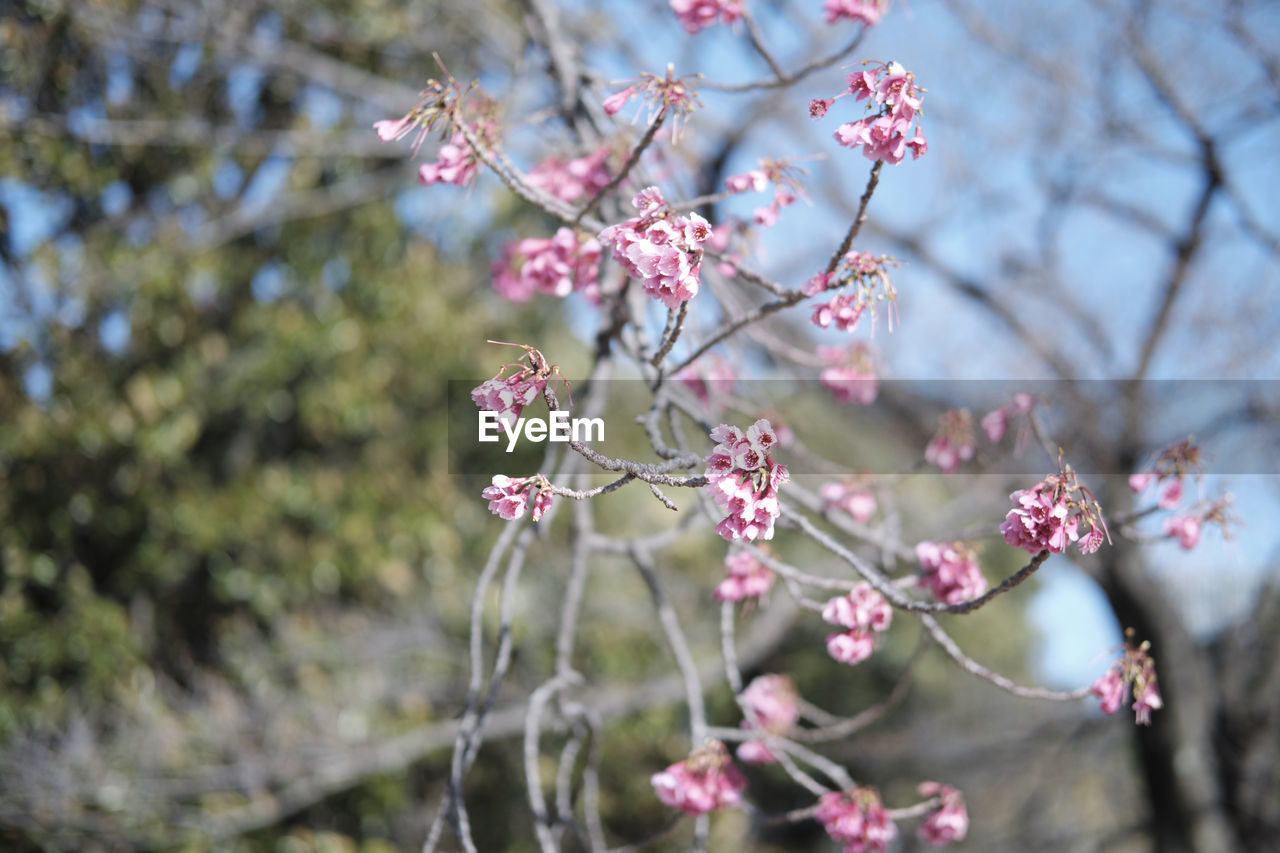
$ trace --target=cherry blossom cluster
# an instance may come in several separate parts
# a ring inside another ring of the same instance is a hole
[[[756,224],[762,227],[770,227],[777,222],[781,209],[791,205],[804,193],[798,176],[804,172],[787,161],[761,157],[758,168],[742,173],[729,176],[725,182],[726,189],[731,193],[762,192],[772,183],[774,187],[774,198],[771,204],[757,208],[752,213]]]
[[[492,479],[492,484],[483,490],[482,497],[488,500],[490,512],[508,521],[521,518],[527,509],[531,509],[531,517],[534,522],[539,521],[546,510],[550,508],[554,497],[545,478],[540,475],[523,478],[511,478],[504,475],[495,475]]]
[[[991,411],[984,415],[980,422],[982,428],[989,441],[993,443],[998,443],[1006,433],[1010,419],[1019,416],[1029,416],[1034,404],[1034,399],[1032,395],[1026,392],[1018,392],[1013,394],[1010,402]]]
[[[878,383],[873,352],[869,345],[859,342],[846,347],[817,346],[817,356],[828,364],[820,371],[819,382],[831,391],[838,402],[868,405],[875,401],[878,391]]]
[[[824,0],[823,8],[825,23],[832,24],[842,19],[847,19],[860,22],[866,27],[874,26],[880,21],[889,4],[889,0]]]
[[[799,721],[799,697],[792,679],[786,675],[769,674],[756,677],[739,696],[746,718],[741,724],[744,729],[756,729],[781,737],[788,736]],[[762,739],[744,741],[736,751],[737,757],[744,762],[759,764],[775,763],[777,759]]]
[[[964,542],[933,543],[928,541],[917,543],[915,551],[921,567],[918,586],[931,592],[937,601],[950,605],[955,605],[981,595],[987,590],[987,582],[978,565],[976,552]]]
[[[816,306],[811,316],[811,322],[824,329],[833,325],[840,331],[852,332],[865,312],[872,318],[873,329],[878,316],[878,303],[888,303],[888,326],[892,332],[896,299],[896,291],[887,273],[887,267],[895,262],[888,255],[874,256],[864,251],[850,251],[842,257],[836,269],[831,273],[822,273],[811,278],[804,286],[805,294],[816,295],[837,291],[829,301]]]
[[[877,503],[874,494],[851,483],[837,482],[828,482],[819,487],[819,495],[823,500],[828,510],[839,510],[845,512],[860,523],[866,523],[876,511]]]
[[[469,182],[477,173],[481,159],[467,140],[463,127],[486,147],[496,147],[497,127],[493,117],[497,108],[492,100],[479,93],[467,106],[468,118],[462,118],[464,100],[470,90],[464,92],[452,78],[448,84],[433,79],[428,81],[418,104],[402,118],[382,120],[374,123],[373,128],[382,142],[388,142],[416,134],[413,148],[415,155],[423,141],[440,119],[447,119],[449,139],[438,148],[436,161],[419,167],[418,178],[421,184],[448,183],[461,186]]]
[[[695,212],[682,216],[671,213],[658,187],[648,187],[634,196],[632,203],[640,212],[640,216],[631,218],[622,223],[608,226],[599,235],[602,242],[610,247],[613,258],[619,262],[631,277],[641,280],[647,293],[673,310],[697,294],[700,284],[700,271],[703,252],[702,245],[711,236],[711,225]]]
[[[503,365],[494,377],[482,383],[471,391],[471,398],[482,411],[495,411],[502,420],[513,420],[519,417],[524,407],[532,402],[544,389],[547,379],[557,369],[550,366],[541,352],[531,346],[507,344],[513,346],[518,346],[525,351],[525,355],[515,363]]]
[[[868,159],[896,164],[901,162],[909,148],[914,159],[926,153],[928,146],[922,132],[918,114],[922,100],[920,96],[923,90],[914,83],[914,75],[897,62],[883,63],[863,63],[872,67],[848,75],[846,90],[831,98],[812,100],[809,107],[810,115],[815,118],[821,118],[838,98],[851,94],[858,100],[868,100],[866,117],[843,124],[834,132],[835,139],[845,147],[860,148]],[[914,123],[914,135],[908,136]]]
[[[727,572],[726,578],[719,583],[713,592],[715,599],[721,602],[737,602],[749,599],[757,599],[771,589],[775,579],[775,574],[748,551],[738,551],[727,556],[724,562]]]
[[[560,227],[552,238],[527,238],[508,242],[503,246],[501,258],[492,265],[494,287],[501,296],[513,302],[526,302],[535,292],[564,297],[574,291],[583,291],[594,302],[599,299],[598,268],[602,253],[600,243],[593,237],[579,235],[567,227]]]
[[[669,806],[691,815],[701,815],[718,809],[736,807],[741,801],[741,792],[746,786],[746,779],[734,765],[725,745],[720,741],[709,739],[705,746],[696,750],[686,759],[671,765],[663,771],[652,775],[651,783],[659,800]]]
[[[941,807],[930,814],[917,830],[918,837],[923,841],[933,846],[942,846],[965,839],[969,825],[969,819],[963,794],[952,786],[926,780],[918,786],[919,793],[924,796],[941,798]]]
[[[732,24],[742,16],[741,0],[670,0],[670,7],[688,33],[693,34],[716,23],[717,19],[726,24]]]
[[[1079,483],[1073,471],[1068,467],[1045,478],[1030,489],[1016,491],[1009,497],[1015,504],[999,528],[1007,544],[1019,547],[1034,555],[1045,549],[1052,553],[1062,553],[1070,543],[1076,542],[1081,552],[1087,554],[1094,552],[1110,539],[1100,507],[1090,491]]]
[[[849,594],[830,599],[823,607],[822,616],[824,621],[845,629],[828,635],[826,642],[828,652],[835,660],[851,665],[855,665],[869,658],[874,650],[876,633],[884,631],[891,623],[892,611],[886,599],[865,581],[853,587]]]
[[[632,84],[610,95],[603,100],[602,107],[606,113],[611,116],[619,112],[632,97],[638,96],[651,103],[650,119],[669,116],[673,119],[672,144],[677,143],[680,120],[702,105],[696,92],[685,78],[675,78],[673,65],[668,64],[665,76],[661,77],[647,72],[642,73]]]
[[[1132,706],[1137,724],[1146,725],[1150,724],[1150,712],[1162,707],[1163,703],[1159,691],[1153,661],[1149,653],[1150,643],[1145,641],[1139,646],[1135,647],[1127,641],[1125,654],[1111,665],[1105,673],[1090,687],[1090,692],[1100,700],[1101,711],[1111,715],[1124,703],[1127,694],[1131,693],[1133,700]],[[1132,628],[1125,633],[1131,641]]]
[[[758,539],[771,540],[774,533],[774,523],[780,512],[776,489],[787,482],[789,475],[786,467],[775,462],[768,454],[777,443],[777,436],[769,421],[760,419],[744,432],[736,426],[721,424],[711,431],[711,437],[717,444],[708,458],[706,471],[707,485],[716,503],[729,514],[716,526],[716,532],[725,540],[750,542]]]
[[[1200,448],[1188,439],[1168,445],[1141,471],[1130,476],[1129,488],[1135,495],[1157,486],[1157,508],[1164,510],[1176,510],[1184,497],[1184,477],[1201,475],[1204,469]],[[1203,527],[1210,523],[1221,525],[1225,537],[1231,535],[1229,526],[1234,520],[1228,512],[1233,497],[1228,493],[1217,499],[1201,501],[1165,519],[1162,524],[1163,536],[1176,539],[1184,550],[1193,550],[1198,543]]]
[[[945,411],[940,417],[938,430],[925,448],[925,460],[939,468],[944,473],[954,473],[960,466],[961,462],[972,458],[975,450],[973,420],[971,415],[967,409]]]
[[[884,852],[889,842],[897,837],[898,831],[883,804],[877,790],[869,785],[842,791],[832,791],[821,796],[814,816],[832,838],[843,845],[844,853],[865,853],[869,851]]]
[[[1203,527],[1208,524],[1218,524],[1222,530],[1224,537],[1229,538],[1231,534],[1230,525],[1238,520],[1230,515],[1229,508],[1233,500],[1231,493],[1227,493],[1214,501],[1201,501],[1183,512],[1165,519],[1162,526],[1162,532],[1167,537],[1177,539],[1183,550],[1191,550],[1197,546]]]
[[[526,175],[526,183],[561,201],[572,204],[592,197],[609,184],[611,177],[607,167],[607,162],[611,152],[608,145],[582,157],[570,159],[566,161],[554,156],[543,159]]]

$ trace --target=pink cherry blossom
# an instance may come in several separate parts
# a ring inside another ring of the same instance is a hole
[[[709,739],[706,746],[696,750],[685,760],[671,765],[663,771],[653,774],[651,781],[658,799],[665,804],[691,815],[701,815],[717,809],[736,807],[741,801],[741,793],[746,785],[746,780],[733,764],[724,743]]]
[[[877,396],[878,388],[874,359],[870,347],[862,343],[856,343],[846,348],[818,346],[817,355],[830,364],[820,372],[819,379],[822,385],[832,391],[837,401],[844,403],[872,404]]]
[[[546,384],[545,379],[526,373],[507,376],[499,376],[485,381],[471,391],[471,397],[481,410],[497,412],[503,418],[513,420],[519,417],[523,408],[537,398]]]
[[[844,123],[834,132],[834,138],[843,146],[860,149],[868,159],[896,164],[902,161],[909,149],[914,160],[927,152],[928,147],[919,118],[923,90],[916,85],[914,75],[897,62],[863,64],[872,66],[848,75],[846,89],[827,101],[812,101],[810,108],[811,117],[818,118],[824,116],[832,101],[851,94],[859,101],[868,100],[867,113],[858,119]],[[858,9],[883,9],[880,3],[858,3]],[[815,104],[823,105],[821,109],[814,109]]]
[[[410,116],[406,116],[398,120],[383,120],[374,123],[373,127],[381,142],[388,142],[401,138],[414,128],[415,124]]]
[[[781,511],[776,490],[788,480],[787,468],[775,462],[767,453],[777,442],[777,435],[767,420],[759,420],[745,432],[731,425],[721,424],[712,430],[711,437],[718,443],[707,460],[706,476],[708,490],[727,515],[716,527],[717,533],[727,540],[752,542],[758,539],[770,540],[774,533],[774,523]]]
[[[892,610],[883,596],[868,584],[864,582],[855,586],[848,595],[832,598],[824,606],[822,613],[824,621],[848,630],[831,634],[826,639],[828,653],[836,660],[853,666],[868,658],[874,650],[874,634],[885,630],[891,622]]]
[[[678,371],[672,378],[682,382],[705,405],[717,404],[733,392],[735,381],[735,372],[729,363],[713,353]]]
[[[814,99],[810,101],[809,109],[809,113],[812,118],[821,118],[825,115],[834,102],[834,99]]]
[[[613,258],[619,262],[631,277],[641,280],[646,293],[673,310],[694,296],[700,287],[700,271],[703,251],[702,246],[711,236],[711,225],[695,212],[682,216],[670,213],[658,188],[650,187],[635,195],[632,203],[642,215],[605,228],[599,235],[602,242],[610,247]]]
[[[506,520],[514,520],[523,516],[527,508],[528,497],[523,490],[524,481],[520,479],[513,479],[503,475],[495,475],[492,479],[492,485],[483,490],[482,497],[489,501],[489,511]]]
[[[960,466],[961,462],[971,459],[974,453],[974,440],[972,418],[967,409],[945,411],[940,418],[938,431],[925,448],[925,459],[945,473],[954,473]]]
[[[425,185],[437,183],[448,183],[461,186],[469,182],[477,173],[480,162],[461,132],[455,132],[449,142],[437,149],[437,162],[423,165],[419,168],[419,182]]]
[[[853,629],[846,632],[836,632],[828,635],[825,642],[829,655],[836,661],[850,665],[855,665],[869,658],[874,651],[875,641],[872,633],[864,630]]]
[[[1149,642],[1135,647],[1130,640],[1133,633],[1131,629],[1126,631],[1126,646],[1124,656],[1112,664],[1103,675],[1090,687],[1090,693],[1099,698],[1101,710],[1107,714],[1112,714],[1124,703],[1126,693],[1131,689],[1134,700],[1132,706],[1137,724],[1149,725],[1151,711],[1161,708],[1163,703],[1159,690],[1153,661],[1149,652]]]
[[[1134,685],[1134,701],[1131,707],[1135,714],[1135,724],[1150,725],[1150,712],[1164,706],[1153,673],[1151,679]]]
[[[1007,413],[1004,406],[990,412],[981,419],[980,424],[989,441],[993,443],[998,443],[1006,432],[1008,420]]]
[[[760,597],[769,591],[775,580],[774,573],[747,551],[739,551],[726,557],[725,566],[729,575],[717,585],[713,593],[716,600],[723,602],[736,602]]]
[[[1131,475],[1128,480],[1129,489],[1135,494],[1141,493],[1150,485],[1157,480],[1156,475],[1152,473],[1136,473]]]
[[[929,797],[938,796],[943,803],[939,809],[931,813],[917,831],[918,837],[931,846],[942,846],[964,839],[967,834],[969,819],[963,795],[954,787],[933,782],[924,782],[917,787],[921,795]]]
[[[769,178],[766,172],[761,169],[755,169],[748,172],[729,176],[724,183],[728,192],[739,193],[750,191],[761,192],[768,186]]]
[[[1181,500],[1183,492],[1182,479],[1179,477],[1169,479],[1162,488],[1156,504],[1162,509],[1172,509],[1176,507]]]
[[[670,0],[670,7],[688,33],[693,34],[716,23],[717,19],[728,25],[734,23],[742,15],[741,0]]]
[[[978,566],[976,553],[964,543],[959,541],[946,543],[920,542],[915,549],[922,571],[917,586],[930,590],[937,600],[948,605],[954,605],[981,596],[987,590],[987,583]]]
[[[565,161],[553,156],[540,161],[527,175],[526,180],[528,184],[547,193],[557,199],[572,204],[593,196],[610,182],[610,176],[606,165],[611,150],[606,145],[587,155]]]
[[[1126,687],[1122,662],[1117,662],[1108,669],[1090,688],[1090,693],[1100,700],[1100,706],[1103,713],[1112,714],[1123,704]]]
[[[860,22],[867,27],[877,25],[888,5],[888,0],[823,0],[824,18],[826,23],[831,24],[843,18]]]
[[[898,833],[897,828],[890,818],[876,790],[870,787],[857,787],[844,792],[834,791],[821,796],[814,816],[832,838],[843,845],[846,853],[883,852]]]
[[[622,109],[622,108],[636,92],[637,86],[630,86],[613,93],[605,98],[602,103],[602,107],[607,115],[613,116]]]
[[[832,273],[816,276],[807,282],[804,289],[807,295],[816,295],[831,291],[837,291],[827,302],[815,305],[810,318],[812,323],[824,329],[833,325],[840,331],[852,332],[864,314],[869,314],[874,328],[878,315],[880,302],[889,304],[889,327],[892,332],[894,306],[896,298],[896,291],[886,269],[893,261],[887,256],[874,256],[867,252],[851,251],[846,254]]]
[[[867,523],[875,512],[877,506],[875,497],[871,492],[842,483],[830,482],[822,485],[819,489],[819,494],[823,499],[828,509],[836,509],[844,511],[860,523]]]
[[[563,297],[574,291],[584,291],[593,302],[598,300],[598,267],[603,252],[596,238],[580,236],[567,227],[561,227],[553,237],[541,239],[530,238],[509,242],[504,245],[501,258],[492,265],[495,289],[504,297],[514,302],[526,302],[535,292]]]
[[[1163,532],[1165,536],[1177,539],[1181,547],[1185,550],[1193,550],[1198,543],[1201,531],[1201,519],[1196,515],[1179,515],[1164,519]]]
[[[546,510],[550,508],[555,494],[550,491],[546,480],[540,476],[524,478],[511,478],[504,475],[495,475],[492,479],[492,485],[483,490],[482,497],[489,500],[489,511],[506,520],[514,520],[522,517],[532,500],[531,519],[538,522]]]
[[[1007,543],[1022,548],[1033,555],[1044,549],[1054,553],[1062,553],[1070,543],[1078,541],[1082,553],[1092,553],[1100,547],[1107,533],[1100,506],[1087,489],[1080,485],[1073,471],[1068,467],[1057,474],[1051,474],[1030,489],[1015,491],[1010,497],[1015,504],[999,528]],[[1086,529],[1081,539],[1081,525]]]
[[[785,675],[763,675],[754,679],[739,696],[746,718],[741,724],[744,729],[759,729],[774,735],[787,736],[799,721],[799,697],[791,678]],[[737,755],[742,761],[761,764],[774,763],[776,758],[763,740],[747,740],[738,748]]]

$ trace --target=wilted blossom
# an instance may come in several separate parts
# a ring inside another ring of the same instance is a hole
[[[497,412],[503,420],[513,421],[520,416],[521,411],[541,393],[546,383],[545,379],[532,375],[514,374],[506,377],[500,376],[487,380],[472,390],[471,395],[473,400],[481,410]]]
[[[683,216],[670,213],[658,187],[649,187],[637,194],[631,202],[642,214],[622,223],[606,227],[600,234],[600,240],[611,249],[612,255],[632,278],[640,279],[647,293],[671,309],[692,298],[699,289],[703,244],[711,235],[711,225],[695,212]]]
[[[527,359],[528,364],[517,363],[504,365],[494,377],[482,383],[471,391],[471,398],[481,410],[495,412],[504,420],[514,421],[526,405],[530,404],[543,390],[547,379],[555,368],[549,366],[543,354],[533,347],[521,346],[525,353],[521,360]]]
[[[724,562],[728,573],[727,577],[718,584],[713,593],[716,600],[723,602],[737,602],[746,599],[757,598],[768,592],[775,580],[774,573],[747,551],[738,551],[727,556]]]
[[[709,481],[707,487],[715,500],[728,514],[716,527],[716,532],[728,541],[752,541],[773,539],[774,523],[780,512],[777,490],[789,477],[786,467],[775,462],[768,454],[777,443],[777,436],[768,420],[760,419],[744,432],[735,426],[721,424],[711,431],[711,438],[718,442],[708,459],[705,475]]]
[[[514,520],[522,517],[526,510],[531,507],[531,519],[538,522],[544,513],[551,505],[554,495],[548,488],[546,480],[540,476],[524,478],[511,478],[504,475],[495,475],[492,479],[492,484],[483,490],[482,497],[488,500],[490,512],[506,520]]]
[[[686,78],[676,78],[672,64],[668,64],[665,76],[661,77],[647,72],[641,74],[634,83],[606,97],[601,104],[607,115],[615,115],[633,97],[640,97],[651,103],[650,120],[655,120],[660,116],[672,118],[672,143],[676,144],[681,119],[701,105],[696,93]]]
[[[670,6],[687,32],[692,34],[714,24],[718,18],[726,24],[733,24],[742,14],[741,0],[670,0]]]
[[[918,837],[923,841],[933,846],[942,846],[964,839],[967,834],[969,819],[963,795],[954,787],[930,781],[921,783],[918,787],[919,794],[928,797],[938,796],[943,803],[939,809],[931,813],[917,831]]]
[[[1008,544],[1020,547],[1034,555],[1044,550],[1061,554],[1071,542],[1077,542],[1081,552],[1087,554],[1096,551],[1108,536],[1100,507],[1088,489],[1079,484],[1073,471],[1069,467],[1057,474],[1051,474],[1030,489],[1016,491],[1010,495],[1015,505],[999,528]]]
[[[886,599],[865,581],[855,586],[848,595],[832,598],[824,606],[822,613],[824,621],[848,630],[827,635],[826,643],[829,654],[838,661],[852,665],[859,663],[869,657],[874,649],[874,634],[883,631],[889,626],[892,616],[892,611]]]
[[[821,346],[817,348],[817,355],[829,364],[821,372],[819,378],[822,385],[832,391],[837,401],[844,403],[856,403],[867,405],[875,401],[878,391],[878,384],[872,352],[869,346],[863,343],[855,343],[846,348]]]
[[[671,765],[663,771],[652,775],[651,783],[659,800],[665,804],[691,815],[701,815],[717,809],[735,807],[741,802],[741,793],[746,785],[746,780],[734,765],[724,744],[715,740],[708,740],[705,746],[695,751],[685,760]]]
[[[536,292],[563,297],[574,291],[584,291],[593,302],[599,299],[598,268],[602,253],[600,243],[593,237],[583,237],[566,227],[561,227],[552,238],[529,238],[511,241],[504,245],[501,258],[492,265],[494,286],[500,295],[514,302],[525,302]]]
[[[1133,699],[1132,709],[1135,713],[1135,723],[1143,725],[1150,724],[1150,711],[1160,709],[1163,704],[1159,691],[1153,661],[1149,653],[1150,643],[1144,642],[1135,648],[1132,643],[1132,628],[1126,631],[1127,638],[1125,655],[1113,663],[1103,675],[1090,687],[1090,692],[1100,700],[1101,711],[1111,715],[1123,704],[1127,691],[1131,690]]]
[[[877,505],[875,497],[871,492],[846,483],[828,482],[819,487],[819,495],[824,501],[828,509],[838,509],[844,511],[860,523],[866,523],[874,513]]]
[[[844,255],[833,272],[816,276],[807,282],[804,289],[807,294],[815,295],[836,291],[829,301],[816,305],[810,318],[812,323],[822,328],[827,328],[833,325],[840,331],[852,332],[865,312],[872,318],[873,328],[878,316],[880,302],[888,303],[888,328],[892,332],[896,291],[887,273],[887,267],[894,262],[888,255],[874,256],[868,252],[850,251]]]
[[[945,473],[954,473],[962,462],[971,459],[975,450],[972,417],[967,409],[945,411],[940,419],[938,431],[926,446],[925,459]]]
[[[754,679],[739,696],[746,718],[741,725],[744,729],[757,729],[779,736],[787,736],[799,721],[799,697],[791,678],[786,675],[763,675]],[[775,762],[776,758],[762,739],[743,741],[737,751],[737,757],[749,763],[765,764]]]
[[[845,147],[860,148],[868,159],[898,164],[909,150],[914,160],[926,153],[928,146],[922,131],[919,118],[923,90],[916,85],[914,75],[897,62],[863,64],[871,67],[849,74],[846,90],[834,96],[830,101],[852,94],[857,100],[867,100],[867,114],[858,120],[842,124],[834,133],[836,140]],[[824,116],[831,103],[825,101],[815,101],[810,103],[810,115],[816,118]]]
[[[1181,547],[1185,550],[1193,550],[1198,543],[1201,531],[1201,519],[1196,515],[1179,515],[1164,519],[1163,532],[1165,536],[1177,539]]]
[[[978,566],[976,552],[962,541],[945,543],[920,542],[916,546],[916,554],[921,566],[921,573],[917,585],[930,591],[937,600],[948,605],[954,605],[981,596],[987,589],[987,583]]]
[[[888,0],[824,0],[823,8],[825,22],[831,24],[843,18],[861,22],[866,27],[877,25],[889,4]]]
[[[607,168],[607,160],[611,150],[606,146],[582,157],[563,161],[554,155],[541,161],[526,175],[526,182],[531,186],[541,190],[561,201],[573,203],[592,197],[609,183],[611,178]]]
[[[821,796],[814,817],[833,839],[843,844],[845,853],[865,853],[871,851],[882,853],[898,834],[897,828],[890,818],[875,788],[865,786],[851,789],[843,792],[833,791]]]

